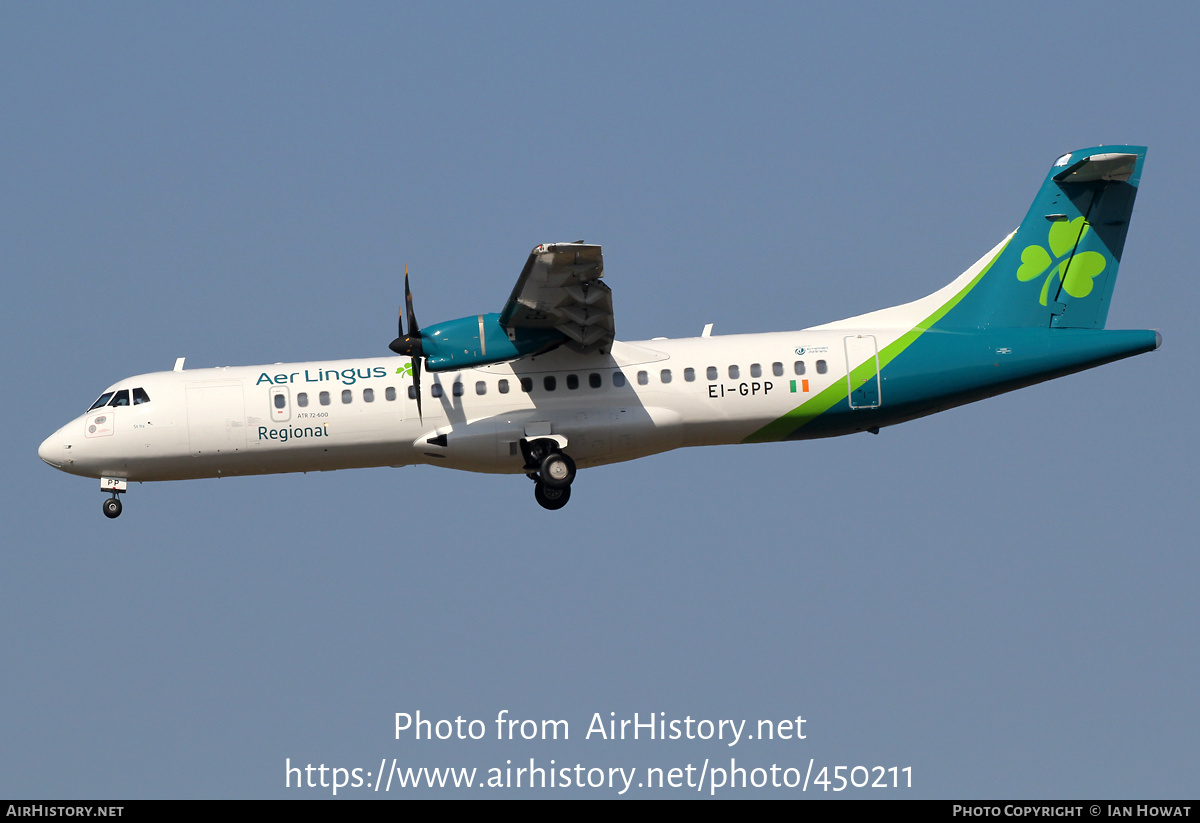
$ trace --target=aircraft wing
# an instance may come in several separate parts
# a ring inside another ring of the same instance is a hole
[[[509,299],[500,314],[500,324],[510,331],[516,329],[555,329],[566,337],[568,345],[580,352],[609,352],[615,333],[611,289],[602,282],[603,262],[601,246],[578,243],[541,244],[532,250]]]

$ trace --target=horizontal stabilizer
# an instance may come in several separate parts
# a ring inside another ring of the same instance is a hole
[[[1133,174],[1138,155],[1123,153],[1103,153],[1082,158],[1062,172],[1054,176],[1054,180],[1059,183],[1083,183],[1101,181],[1110,181],[1127,182]]]

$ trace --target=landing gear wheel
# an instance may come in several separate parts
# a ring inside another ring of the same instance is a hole
[[[105,516],[111,519],[117,518],[122,513],[122,505],[119,499],[115,497],[111,497],[103,502],[103,512]]]
[[[535,498],[542,507],[549,510],[558,510],[565,506],[569,500],[571,491],[569,486],[558,488],[547,487],[543,482],[538,482],[535,487]]]
[[[574,461],[566,453],[554,452],[546,456],[542,461],[540,467],[540,474],[542,482],[548,489],[565,489],[570,486],[576,476],[576,467]]]

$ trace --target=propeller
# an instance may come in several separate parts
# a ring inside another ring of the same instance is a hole
[[[405,270],[405,304],[399,313],[398,322],[398,337],[389,344],[389,349],[400,355],[407,355],[411,357],[411,368],[419,418],[423,423],[422,408],[422,398],[420,382],[423,354],[422,337],[413,306],[413,300],[409,283],[407,264]],[[407,313],[408,333],[404,332],[404,317]]]

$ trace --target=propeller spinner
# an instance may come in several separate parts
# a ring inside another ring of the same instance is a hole
[[[413,300],[409,283],[408,270],[405,266],[405,304],[398,316],[398,337],[389,344],[389,349],[400,355],[407,355],[411,357],[411,368],[419,418],[423,421],[422,410],[422,398],[420,382],[423,354],[422,337],[413,306]],[[404,331],[404,318],[407,313],[408,333]]]

